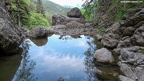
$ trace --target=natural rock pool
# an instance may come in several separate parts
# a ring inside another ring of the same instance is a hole
[[[17,55],[12,56],[8,58],[1,58],[0,61],[0,66],[4,66],[0,69],[0,81],[48,81],[62,81],[59,79],[64,79],[64,81],[99,81],[99,77],[98,79],[97,76],[97,69],[94,63],[93,62],[93,55],[97,47],[95,39],[89,36],[79,35],[81,36],[67,36],[53,35],[49,37],[41,39],[25,39],[25,40],[21,45],[20,47],[23,49],[23,52],[21,52],[21,57],[19,54]],[[113,80],[105,78],[108,80],[100,80],[101,81],[115,81]],[[107,69],[102,68],[104,67],[101,68],[105,70]],[[108,69],[108,70],[112,71],[109,69]]]

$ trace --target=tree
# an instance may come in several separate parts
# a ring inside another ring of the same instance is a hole
[[[42,4],[42,1],[41,0],[37,0],[37,4],[36,9],[37,7],[37,12],[40,13],[45,17],[45,12],[44,8]]]
[[[16,23],[19,27],[24,26],[28,23],[27,19],[29,18],[29,11],[28,4],[29,0],[10,0],[12,13],[13,18]]]

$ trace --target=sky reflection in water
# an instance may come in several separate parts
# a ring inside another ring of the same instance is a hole
[[[59,78],[62,77],[66,80],[64,81],[94,81],[92,80],[88,80],[88,78],[90,78],[86,72],[87,69],[85,68],[87,67],[85,61],[86,57],[85,53],[90,47],[91,46],[87,43],[90,42],[92,42],[94,40],[93,38],[87,39],[87,37],[83,36],[81,36],[82,38],[75,39],[70,37],[66,37],[69,39],[65,40],[59,39],[60,36],[58,35],[54,35],[50,37],[48,37],[48,41],[46,45],[40,46],[38,46],[36,45],[28,39],[25,41],[30,41],[29,44],[32,46],[30,46],[28,51],[27,52],[28,56],[26,57],[29,57],[27,63],[23,66],[25,61],[22,60],[21,64],[18,71],[17,72],[13,80],[14,81],[19,77],[20,77],[19,74],[21,69],[23,69],[20,67],[25,67],[28,68],[27,65],[27,64],[32,65],[29,63],[31,60],[33,63],[33,68],[28,67],[32,70],[27,73],[33,74],[32,77],[33,78],[38,81],[58,81]],[[95,48],[95,45],[94,46]]]

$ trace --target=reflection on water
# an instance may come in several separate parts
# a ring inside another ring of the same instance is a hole
[[[46,45],[47,41],[48,43],[48,38],[47,37],[45,38],[32,38],[30,39],[35,45],[40,46]]]
[[[23,50],[22,57],[23,58],[19,67],[19,68],[16,73],[12,81],[36,81],[37,79],[32,72],[31,74],[31,72],[34,68],[36,64],[32,59],[31,61],[31,58],[29,54],[28,53],[29,49],[31,45],[30,46],[30,41],[26,41],[28,40],[24,41],[22,45],[21,46]]]
[[[13,81],[58,81],[58,79],[62,77],[64,80],[65,81],[97,81],[97,78],[94,72],[95,68],[93,63],[92,62],[93,58],[92,60],[93,53],[96,48],[95,44],[93,43],[94,39],[90,37],[80,36],[75,37],[78,39],[75,39],[70,36],[62,36],[54,35],[48,38],[49,41],[45,44],[47,45],[40,46],[42,47],[36,45],[38,44],[32,42],[28,39],[26,39],[24,43],[21,45],[24,50],[22,55],[23,57],[21,64],[15,75],[13,79]],[[36,40],[31,40],[34,41]]]

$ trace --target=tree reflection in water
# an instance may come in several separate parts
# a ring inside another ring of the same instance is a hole
[[[85,56],[84,62],[85,68],[85,72],[88,76],[87,79],[88,77],[88,81],[98,81],[96,74],[98,74],[96,72],[96,68],[93,62],[93,56],[96,49],[95,40],[93,38],[89,37],[86,38],[88,39],[87,42],[89,46],[88,50],[84,53],[86,57]]]
[[[20,64],[19,68],[16,73],[12,81],[35,81],[39,79],[33,75],[35,74],[31,74],[33,73],[31,71],[36,68],[34,68],[36,64],[37,63],[32,60],[30,60],[30,55],[28,53],[29,48],[31,45],[30,46],[30,41],[26,39],[22,44],[21,46],[23,50],[22,57],[23,58],[21,62],[21,66]]]

